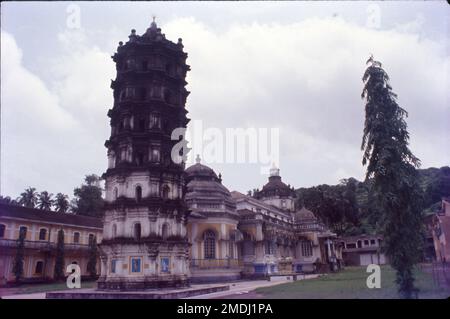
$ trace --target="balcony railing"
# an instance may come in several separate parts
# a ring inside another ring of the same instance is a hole
[[[50,250],[48,251],[56,249],[57,244],[53,242],[43,241],[33,241],[25,240],[24,243],[25,248],[27,249]],[[87,250],[89,249],[89,245],[69,243],[65,243],[64,246],[65,250]],[[0,247],[4,247],[15,248],[17,245],[17,240],[5,239],[0,239]]]
[[[305,232],[312,231],[317,231],[321,232],[326,230],[326,228],[325,226],[320,224],[315,223],[313,224],[300,224],[296,225],[297,229],[297,230]]]
[[[238,268],[242,266],[242,262],[238,259],[191,259],[191,268],[202,269],[221,269],[234,268]]]

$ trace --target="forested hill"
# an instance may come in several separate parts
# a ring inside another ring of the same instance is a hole
[[[376,204],[369,194],[371,180],[362,182],[352,178],[342,180],[338,185],[329,185],[325,184],[307,188],[300,188],[296,190],[298,197],[298,207],[304,206],[314,212],[334,231],[339,235],[355,235],[363,233],[374,233],[378,221],[378,217]],[[436,168],[418,169],[419,177],[424,196],[423,207],[424,213],[428,214],[436,212],[439,208],[442,197],[450,197],[450,166],[445,166],[440,168]]]

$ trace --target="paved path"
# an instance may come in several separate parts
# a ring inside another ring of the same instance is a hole
[[[243,298],[247,298],[246,294],[254,295],[254,293],[250,293],[254,290],[261,287],[267,287],[292,282],[292,279],[286,279],[286,277],[273,277],[271,281],[263,280],[241,281],[230,283],[230,290],[202,295],[194,296],[185,299],[212,299],[231,298],[240,296]],[[298,280],[302,280],[316,278],[320,275],[313,274],[315,275],[298,276]]]
[[[15,294],[11,295],[1,296],[2,299],[45,299],[45,292],[40,292],[40,293],[22,294]]]

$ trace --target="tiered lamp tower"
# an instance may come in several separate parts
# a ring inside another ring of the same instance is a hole
[[[102,290],[137,290],[166,287],[181,287],[189,285],[188,244],[186,231],[187,211],[184,199],[184,162],[174,161],[171,155],[172,147],[180,141],[170,139],[174,128],[185,128],[189,121],[186,116],[185,102],[189,93],[185,88],[186,84],[185,77],[190,68],[186,63],[187,53],[183,52],[182,39],[175,43],[167,40],[154,20],[143,35],[139,36],[133,29],[126,44],[120,42],[117,51],[112,58],[116,64],[117,76],[111,83],[114,96],[114,106],[109,111],[111,130],[110,139],[105,142],[108,153],[108,169],[104,174],[106,194],[104,218],[103,240],[100,246],[101,254],[101,273],[97,287]]]

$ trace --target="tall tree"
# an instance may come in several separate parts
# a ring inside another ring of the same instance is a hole
[[[25,190],[25,191],[21,193],[19,198],[18,199],[19,204],[26,207],[33,208],[34,208],[37,202],[37,193],[35,188],[30,187]]]
[[[65,213],[67,212],[69,208],[69,204],[68,195],[62,194],[63,193],[58,193],[56,196],[56,200],[54,201],[55,209],[58,212]]]
[[[80,215],[84,215],[98,217],[102,215],[102,209],[104,204],[102,196],[102,188],[100,187],[100,183],[101,179],[96,175],[92,174],[85,177],[85,183],[80,186],[74,190],[75,199],[74,202],[75,204],[72,208],[73,212]]]
[[[65,268],[64,270],[65,265],[64,258],[65,253],[64,238],[64,232],[61,228],[58,232],[56,251],[55,261],[54,272],[54,279],[56,280],[60,280],[64,278],[65,272]]]
[[[98,255],[97,244],[96,236],[95,236],[90,240],[89,245],[89,257],[87,266],[87,270],[91,278],[93,279],[95,278],[97,274],[97,270],[96,268]]]
[[[54,203],[53,196],[53,194],[46,191],[42,191],[38,196],[37,201],[37,207],[42,210],[51,210],[52,207]]]
[[[26,230],[23,228],[21,228],[19,234],[19,238],[17,239],[16,252],[14,259],[13,270],[13,274],[14,272],[16,282],[19,283],[23,275],[24,269],[24,249],[25,245],[24,243],[26,235]]]
[[[367,62],[368,66],[363,77],[364,86],[362,96],[365,101],[365,124],[361,148],[364,152],[362,164],[367,165],[366,180],[373,177],[373,182],[371,190],[382,215],[380,219],[380,230],[383,235],[383,249],[388,257],[391,265],[396,271],[396,281],[400,295],[405,298],[411,298],[417,290],[414,286],[413,270],[421,255],[422,239],[422,192],[418,183],[418,175],[416,169],[420,164],[419,159],[414,156],[409,148],[409,135],[406,122],[407,112],[397,104],[397,97],[389,83],[389,76],[382,67],[381,63],[370,57]]]

